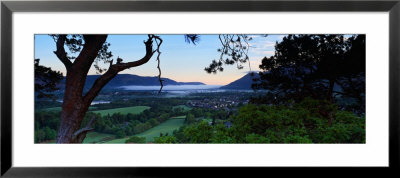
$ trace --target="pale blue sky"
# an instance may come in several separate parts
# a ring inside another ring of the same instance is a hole
[[[162,52],[160,57],[161,61],[162,77],[166,77],[181,82],[197,81],[213,85],[225,85],[245,75],[249,70],[248,63],[243,65],[244,69],[238,70],[235,65],[224,66],[224,71],[216,74],[208,74],[203,69],[210,64],[213,59],[218,59],[219,57],[217,50],[221,45],[217,35],[200,35],[200,42],[196,45],[186,43],[183,35],[160,35],[163,41],[160,51]],[[145,53],[145,48],[143,41],[147,39],[147,35],[108,35],[107,42],[111,43],[110,49],[114,56],[111,58],[116,59],[118,56],[126,62],[137,60],[143,57]],[[40,64],[62,72],[65,76],[65,68],[61,62],[57,58],[53,52],[56,48],[54,40],[49,35],[35,35],[35,58],[40,58]],[[271,35],[264,37],[257,35],[248,35],[253,37],[249,53],[251,68],[253,72],[259,70],[258,66],[264,56],[270,56],[274,54],[274,45],[276,41],[281,41],[284,35]],[[158,75],[156,56],[155,54],[150,61],[144,65],[122,71],[121,73],[130,74],[134,74],[144,76],[154,76]],[[88,74],[96,74],[93,66]],[[106,67],[109,66],[105,64],[102,66]]]

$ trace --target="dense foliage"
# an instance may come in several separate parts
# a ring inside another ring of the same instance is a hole
[[[276,143],[365,143],[365,118],[357,116],[351,112],[338,110],[337,105],[331,104],[327,101],[321,100],[314,100],[308,98],[298,104],[294,104],[291,106],[279,105],[281,106],[254,105],[250,104],[239,109],[239,113],[231,118],[233,124],[232,128],[228,128],[222,123],[211,125],[203,121],[198,123],[185,126],[173,133],[179,143]]]
[[[110,115],[104,115],[88,112],[82,124],[85,126],[92,116],[96,116],[96,121],[93,125],[95,132],[113,134],[117,138],[121,138],[130,136],[126,143],[147,143],[144,137],[133,136],[156,126],[172,117],[177,116],[185,115],[185,125],[174,131],[173,134],[167,134],[160,133],[160,137],[155,137],[153,143],[365,143],[365,117],[361,117],[351,112],[343,110],[336,104],[332,104],[329,100],[318,100],[307,98],[297,103],[293,101],[280,105],[250,104],[242,106],[238,111],[232,113],[224,110],[214,110],[199,108],[195,108],[185,111],[181,108],[177,107],[152,105],[153,107],[138,114],[123,114],[117,113]],[[54,140],[59,126],[59,118],[60,112],[38,111],[35,114],[35,143],[44,142],[48,140]]]

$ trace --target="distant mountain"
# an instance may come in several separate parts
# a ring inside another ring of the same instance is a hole
[[[119,74],[111,80],[104,88],[113,88],[123,86],[133,85],[148,86],[159,86],[160,84],[158,78],[159,77],[141,76],[129,74]],[[205,85],[204,83],[198,82],[178,82],[168,78],[162,78],[164,86],[165,85]],[[86,79],[85,88],[85,89],[89,89],[100,75],[88,75]],[[64,88],[65,82],[65,77],[60,84],[60,88]]]
[[[220,89],[227,89],[244,90],[249,90],[253,89],[251,87],[254,78],[258,78],[259,76],[257,72],[254,72],[254,76],[251,75],[251,73],[249,73],[245,75],[241,78],[235,81],[234,81],[227,85],[220,87]]]

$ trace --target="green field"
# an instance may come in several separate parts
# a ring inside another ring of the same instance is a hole
[[[104,142],[102,143],[111,144],[124,144],[127,139],[129,139],[129,137],[124,137],[126,138],[115,139],[110,141]]]
[[[154,127],[150,129],[139,134],[136,134],[136,136],[142,137],[146,137],[146,141],[148,142],[152,142],[154,138],[155,137],[159,137],[161,132],[164,134],[168,132],[169,135],[172,135],[173,131],[177,129],[183,125],[184,124],[184,120],[186,116],[179,116],[177,117],[173,117],[157,126]],[[116,139],[106,142],[103,143],[125,143],[125,141],[130,137],[125,137],[127,138]]]
[[[183,110],[184,111],[188,111],[192,109],[192,108],[185,105],[176,105],[178,106],[174,106],[173,109],[178,108],[182,108]]]
[[[187,117],[185,116],[178,116],[170,118],[171,119],[185,119]]]
[[[89,132],[83,142],[84,143],[96,143],[103,142],[115,139],[115,135],[102,133],[96,132]]]
[[[148,142],[152,142],[154,138],[155,137],[159,137],[161,131],[164,135],[167,133],[172,136],[172,132],[180,127],[184,124],[184,120],[186,116],[177,116],[179,117],[174,117],[162,123],[161,124],[146,131],[136,135],[137,136],[142,137],[146,137],[146,141]]]
[[[138,114],[144,111],[145,110],[151,108],[147,106],[134,106],[132,107],[117,108],[104,110],[93,111],[94,113],[98,113],[104,116],[108,114],[113,115],[111,114],[119,113],[124,115],[129,113],[134,114]]]

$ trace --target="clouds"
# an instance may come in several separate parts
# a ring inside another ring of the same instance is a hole
[[[251,42],[251,47],[248,55],[250,59],[250,65],[252,70],[259,70],[259,66],[261,63],[263,58],[273,56],[275,53],[275,47],[276,43],[282,41],[282,40],[286,35],[269,35],[265,37],[261,35],[252,35],[253,39]]]
[[[273,50],[255,50],[251,52],[255,55],[257,55],[263,57],[269,57],[275,54],[275,51]]]
[[[287,35],[269,35],[265,37],[261,35],[252,35],[250,36],[254,39],[250,42],[251,47],[248,54],[250,61],[250,65],[252,70],[259,70],[259,65],[260,65],[263,58],[273,56],[275,53],[275,48],[276,42],[278,42],[282,41],[283,37]]]
[[[250,50],[249,51],[249,56],[255,57],[256,56],[260,56],[264,57],[266,56],[268,57],[274,55],[274,49],[276,42],[277,41],[281,41],[284,35],[268,35],[267,37],[254,35],[253,38],[253,39],[250,44],[251,46]]]

